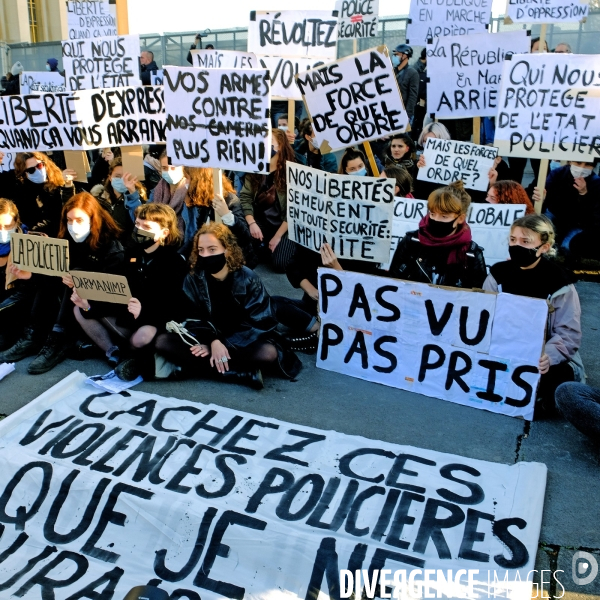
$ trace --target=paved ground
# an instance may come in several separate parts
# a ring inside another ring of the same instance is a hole
[[[497,462],[538,461],[547,464],[549,472],[537,569],[562,569],[559,579],[566,589],[567,600],[600,598],[600,574],[590,585],[579,587],[571,579],[573,554],[579,550],[591,551],[600,562],[600,439],[595,444],[561,419],[528,423],[521,420],[494,414],[316,369],[314,356],[302,355],[304,369],[298,382],[268,379],[264,391],[256,392],[239,386],[197,381],[140,384],[139,389],[185,399],[210,402],[300,424],[451,453]],[[27,360],[17,365],[17,371],[0,383],[0,413],[9,415],[74,370],[94,374],[106,372],[106,365],[99,361],[78,362],[67,361],[45,376],[26,375]],[[582,302],[584,338],[582,352],[591,384],[600,386],[600,353],[596,352],[600,341],[600,284],[580,283],[578,287]],[[261,270],[270,293],[297,295],[284,278]],[[562,597],[561,587],[545,585],[545,592]]]

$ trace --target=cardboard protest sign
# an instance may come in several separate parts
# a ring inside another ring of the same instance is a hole
[[[268,173],[270,164],[270,123],[269,118],[270,92],[268,71],[261,69],[251,70],[205,69],[169,66],[164,68],[164,90],[167,115],[166,134],[168,155],[177,165],[231,169],[245,172]]]
[[[555,24],[580,22],[587,18],[589,10],[589,1],[583,0],[567,3],[563,0],[544,0],[544,2],[537,2],[534,0],[507,0],[507,4],[505,14],[505,23],[517,22],[530,23],[551,23]]]
[[[495,308],[502,297],[509,307],[514,296],[507,294],[498,295],[453,288],[439,288],[425,284],[371,276],[351,272],[319,269],[319,294],[321,325],[317,366],[329,370],[473,407],[532,420],[536,389],[539,381],[538,362],[542,352],[548,307],[544,299],[520,298],[515,305],[512,319],[496,318]],[[526,339],[526,347],[520,344]]]
[[[85,90],[74,92],[32,94],[25,96],[0,96],[0,151],[11,150],[15,151],[82,150],[112,146],[127,146],[165,142],[165,118],[162,86],[141,86],[102,90]]]
[[[426,142],[423,153],[426,161],[426,166],[419,169],[417,179],[443,184],[448,184],[458,180],[462,180],[466,188],[485,191],[489,185],[488,174],[489,170],[494,166],[494,161],[498,154],[498,149],[494,147],[479,145],[468,142],[463,142],[433,138],[429,138]]]
[[[40,72],[24,72],[19,76],[20,80],[20,94],[25,95],[42,92],[64,92],[66,89],[65,79],[59,72],[53,72],[44,71]]]
[[[336,9],[338,12],[338,40],[349,39],[371,38],[377,36],[379,11],[379,0],[336,0]]]
[[[107,2],[100,0],[81,0],[73,1],[69,0],[67,3],[67,14],[68,40],[74,40],[117,36],[116,5],[111,5]]]
[[[105,273],[96,273],[80,271],[72,271],[70,274],[73,280],[75,289],[80,298],[88,300],[122,304],[127,304],[132,297],[127,280],[124,276]]]
[[[68,151],[64,151],[64,156],[67,169],[75,170],[77,174],[72,180],[88,184],[88,174],[91,173],[87,152],[83,151]]]
[[[409,18],[406,35],[406,42],[415,45],[425,45],[431,38],[450,36],[465,35],[485,32],[491,20],[492,0],[479,0],[475,3],[471,0],[410,0]]]
[[[162,86],[163,84],[163,73],[162,69],[158,69],[158,70],[151,71],[150,77],[150,81],[151,85],[155,86],[158,85]]]
[[[541,524],[547,472],[545,464],[521,461],[507,465],[302,426],[217,405],[168,398],[131,389],[114,395],[85,384],[86,375],[75,372],[19,411],[0,422],[0,490],[5,524],[0,580],[9,583],[5,597],[23,597],[30,588],[39,598],[40,582],[58,582],[57,599],[93,597],[120,600],[133,588],[154,579],[171,599],[212,600],[227,598],[267,600],[276,596],[297,598],[338,597],[346,597],[347,585],[340,588],[340,572],[364,570],[379,593],[381,581],[415,581],[435,596],[436,578],[450,574],[451,584],[441,588],[445,597],[509,597],[516,600],[529,600]],[[364,593],[361,581],[356,598]]]
[[[323,243],[329,243],[338,257],[379,262],[386,261],[389,254],[393,213],[395,179],[391,179],[331,174],[295,163],[287,162],[287,173],[288,234],[291,240],[318,252]]]
[[[67,88],[74,91],[88,89],[113,88],[141,85],[139,70],[139,61],[140,47],[138,35],[125,35],[119,36],[62,42],[63,63]]]
[[[496,33],[483,33],[461,36],[435,37],[427,46],[427,94],[428,112],[434,113],[436,117],[460,117],[495,116],[497,112],[497,102],[504,59],[507,53],[528,53],[530,46],[530,38],[526,29]]]
[[[508,240],[511,224],[526,214],[526,205],[471,204],[466,221],[471,229],[472,239],[483,249],[486,265],[490,266],[494,264],[508,259]],[[427,200],[421,200],[396,197],[394,203],[394,215],[392,223],[392,236],[389,260],[382,264],[381,268],[388,270],[399,241],[410,231],[417,230],[420,222],[427,213]]]
[[[257,58],[260,66],[269,70],[271,81],[271,95],[272,99],[285,99],[302,100],[302,95],[296,83],[295,78],[298,74],[323,65],[324,63],[322,59],[301,58],[291,58],[264,56]]]
[[[13,233],[10,238],[11,248],[11,260],[13,264],[23,271],[61,277],[69,273],[69,245],[67,240],[42,236],[38,235]]]
[[[591,162],[600,156],[600,84],[599,55],[543,54],[515,55],[504,63],[495,132],[495,144],[501,156],[514,156]]]
[[[270,55],[290,57],[302,57],[319,58],[332,60],[336,58],[337,46],[337,16],[336,11],[294,10],[284,11],[251,11],[248,32],[248,51],[257,55]]]
[[[387,47],[381,46],[296,75],[296,82],[301,92],[315,132],[315,144],[320,147],[321,152],[326,153],[364,142],[405,131],[408,119],[394,74]]]
[[[256,57],[252,52],[231,51],[208,49],[196,49],[191,51],[193,59],[193,66],[201,68],[240,69],[253,69],[260,68]]]

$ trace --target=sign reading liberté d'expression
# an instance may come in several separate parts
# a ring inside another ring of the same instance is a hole
[[[494,144],[502,156],[517,156],[531,158],[581,161],[590,162],[600,157],[600,56],[567,54],[542,53],[538,54],[514,55],[504,62],[498,106]]]
[[[202,69],[191,67],[165,66],[163,70],[164,76],[164,94],[167,117],[166,126],[167,150],[174,163],[187,166],[222,168],[247,172],[268,173],[270,164],[270,124],[269,117],[270,96],[269,73],[263,69]]]
[[[408,124],[408,118],[394,74],[387,47],[381,46],[376,48],[332,62],[298,75],[296,79],[311,119],[315,136],[315,143],[324,154],[353,145],[405,131]]]
[[[526,30],[518,30],[495,33],[481,33],[459,36],[436,37],[427,44],[427,97],[428,111],[438,117],[458,118],[459,117],[496,116],[502,70],[507,53],[528,53],[531,39]]]
[[[69,0],[67,3],[67,14],[68,36],[69,40],[73,40],[117,36],[116,6],[102,0],[81,0],[73,1]]]

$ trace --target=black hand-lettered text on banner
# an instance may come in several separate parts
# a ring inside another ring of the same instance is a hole
[[[436,37],[427,46],[427,92],[428,112],[433,113],[438,117],[460,117],[495,116],[497,112],[497,102],[504,59],[507,53],[525,53],[529,51],[530,39],[526,30],[495,33],[483,33],[461,36]]]
[[[490,21],[492,8],[492,0],[410,0],[409,21],[407,26],[406,39],[407,43],[418,45],[425,45],[431,38],[440,37],[472,34],[485,32]]]
[[[0,96],[0,150],[26,151],[71,150],[83,150],[113,146],[125,146],[165,143],[165,118],[162,86],[140,86],[136,87],[57,93],[39,93],[22,96]]]
[[[296,82],[302,94],[313,125],[316,144],[325,153],[404,131],[408,123],[408,119],[394,74],[387,47],[381,46],[339,60],[297,75]]]
[[[546,301],[507,294],[491,294],[458,289],[438,288],[430,285],[329,269],[319,269],[319,296],[321,323],[317,363],[318,367],[469,406],[507,415],[532,419],[539,375],[538,364],[543,344],[547,313]]]
[[[269,116],[270,96],[269,73],[264,69],[205,69],[167,66],[163,68],[165,101],[167,113],[166,133],[168,154],[176,164],[188,166],[221,168],[247,172],[268,173],[270,162],[270,123]]]
[[[67,3],[67,14],[68,36],[69,40],[73,40],[104,37],[117,36],[116,9],[116,5],[112,5],[102,0],[69,0]]]
[[[302,58],[293,58],[273,56],[262,56],[258,59],[260,64],[263,68],[268,69],[271,80],[271,95],[272,99],[285,99],[302,100],[302,95],[296,83],[295,77],[300,73],[322,66],[324,63],[322,59]]]
[[[395,179],[390,179],[331,174],[295,163],[287,162],[287,197],[289,236],[292,241],[318,252],[324,243],[328,243],[339,258],[355,259],[377,262],[386,261],[390,251]]]
[[[242,69],[254,69],[259,68],[257,57],[252,53],[248,52],[205,49],[195,49],[190,51],[193,58],[194,66],[199,68]]]
[[[543,54],[515,55],[504,63],[499,99],[494,143],[502,156],[514,156],[591,162],[600,156],[600,55]]]
[[[24,72],[19,76],[20,82],[20,95],[28,95],[32,93],[50,92],[55,93],[66,91],[65,79],[59,72],[50,72],[46,71],[38,72],[28,71],[30,72]]]
[[[478,590],[497,580],[503,596],[526,600],[532,595],[527,573],[534,568],[545,492],[546,466],[538,463],[499,464],[296,425],[218,406],[178,400],[130,390],[115,396],[84,384],[85,374],[75,373],[0,424],[0,541],[3,551],[0,574],[3,595],[25,598],[96,598],[120,600],[134,587],[156,578],[172,599],[213,600],[220,598],[269,600],[275,591],[303,599],[339,589],[339,570],[431,569],[431,581],[450,570],[467,587],[466,569],[474,570]]]
[[[580,22],[588,16],[589,10],[589,2],[584,0],[565,2],[565,0],[545,0],[541,2],[534,0],[507,0],[506,14],[507,24],[511,21],[515,22],[532,23],[551,23],[555,24]]]
[[[303,10],[288,10],[284,11],[251,11],[248,29],[248,51],[260,55],[268,55],[286,57],[300,57],[330,59],[335,59],[337,52],[337,18],[335,11]]]
[[[338,12],[338,36],[339,40],[348,39],[356,39],[377,37],[378,31],[379,7],[379,0],[336,0],[336,9]]]
[[[105,37],[62,42],[62,55],[67,89],[74,91],[79,90],[124,87],[141,85],[139,74],[139,35],[124,35],[123,36]]]

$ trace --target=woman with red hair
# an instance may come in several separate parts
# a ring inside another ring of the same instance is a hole
[[[522,185],[513,180],[502,180],[495,183],[490,186],[487,193],[486,201],[493,204],[519,204],[527,206],[525,214],[534,214],[535,212],[533,205]]]
[[[30,280],[36,291],[29,324],[20,340],[11,348],[0,354],[0,362],[14,362],[40,352],[27,368],[30,374],[45,373],[64,360],[70,345],[69,329],[74,323],[72,296],[73,281],[70,275],[63,276],[62,281],[53,276],[37,275],[23,271],[12,265],[9,270],[16,279]],[[118,240],[121,231],[111,216],[90,193],[82,192],[72,197],[64,206],[61,213],[58,237],[69,240],[69,271],[77,270],[96,272],[114,273],[123,261],[124,255],[123,247]],[[96,306],[102,303],[96,303],[95,310],[107,312],[114,309],[114,305]],[[42,343],[51,323],[54,323],[44,344]]]

